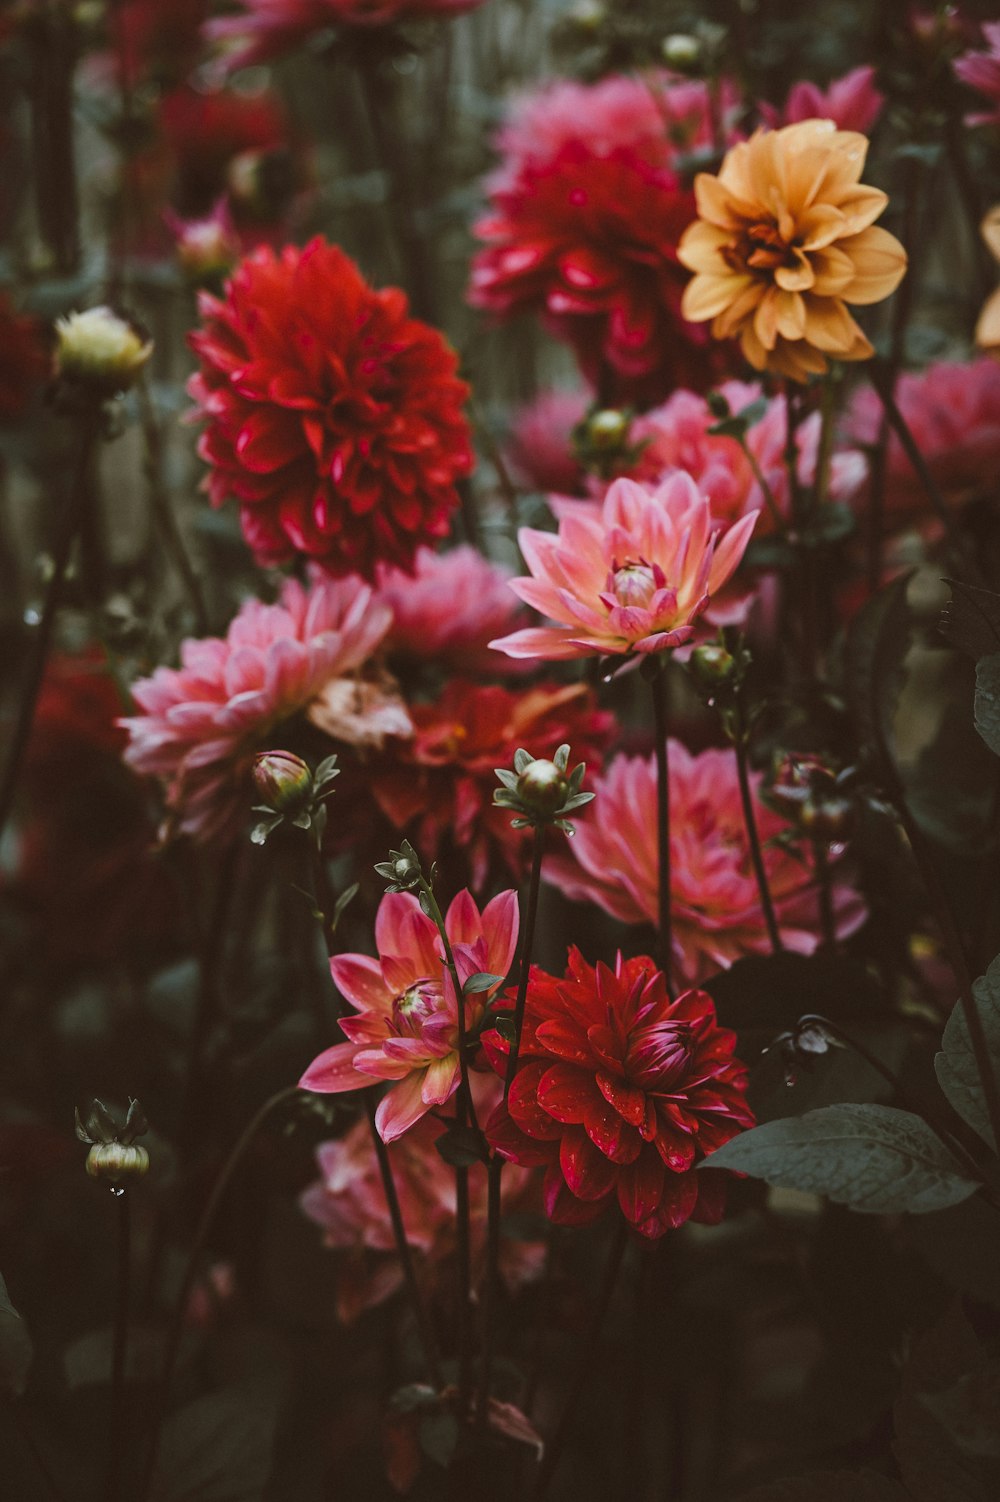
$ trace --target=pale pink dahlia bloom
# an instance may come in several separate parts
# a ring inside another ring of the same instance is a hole
[[[746,549],[757,518],[755,511],[724,530],[692,478],[679,471],[654,490],[625,478],[612,482],[598,514],[576,514],[570,505],[562,510],[557,534],[522,528],[518,540],[532,576],[510,581],[515,594],[559,625],[521,630],[491,643],[511,657],[549,660],[600,655],[649,654],[679,646],[692,639],[697,620],[734,573]]]
[[[136,772],[161,778],[177,829],[203,841],[239,830],[254,800],[250,774],[254,755],[264,748],[274,728],[312,703],[333,681],[357,670],[380,644],[393,620],[389,606],[376,601],[370,587],[353,578],[306,587],[291,579],[285,583],[279,605],[266,605],[255,599],[244,602],[224,637],[182,642],[180,669],[161,667],[131,688],[140,713],[122,721],[130,736],[124,759]]]
[[[513,413],[507,450],[510,462],[521,482],[538,490],[575,495],[585,489],[585,474],[573,448],[572,431],[585,417],[592,398],[583,390],[572,391],[556,389],[542,393]]]
[[[748,954],[769,952],[770,945],[752,864],[741,806],[735,752],[713,748],[693,756],[679,741],[669,741],[670,790],[671,913],[674,950],[679,974],[692,985]],[[577,837],[544,862],[544,877],[575,900],[595,902],[628,925],[658,921],[658,850],[656,834],[656,759],[621,755],[610,761],[604,776],[594,780],[595,801],[576,819]],[[793,853],[767,843],[788,824],[759,799],[760,774],[750,774],[765,867],[783,943],[789,950],[810,954],[820,942],[817,891],[808,866]],[[840,936],[854,930],[864,918],[864,908],[857,894],[839,876],[834,898]]]
[[[412,575],[396,567],[381,565],[377,571],[377,598],[391,607],[394,622],[385,643],[387,650],[402,656],[433,660],[443,666],[466,674],[497,670],[497,655],[490,650],[490,641],[499,632],[512,629],[524,612],[511,593],[508,573],[471,546],[463,544],[440,553],[422,547],[415,557]]]
[[[792,87],[782,109],[762,103],[761,113],[766,124],[773,129],[811,119],[828,119],[833,121],[838,129],[868,134],[877,120],[886,98],[875,85],[875,68],[865,65],[852,70],[823,89],[809,80],[800,81]]]
[[[985,47],[983,51],[973,50],[955,60],[953,66],[958,77],[969,86],[987,97],[991,103],[990,109],[966,115],[966,123],[970,126],[1000,124],[1000,21],[983,24],[982,30]]]
[[[387,893],[379,907],[374,935],[379,958],[358,954],[343,954],[331,959],[331,973],[339,990],[358,1015],[341,1019],[340,1026],[349,1041],[332,1046],[316,1058],[299,1081],[301,1088],[321,1093],[337,1093],[371,1086],[378,1081],[393,1082],[376,1111],[376,1127],[385,1142],[396,1140],[433,1107],[446,1104],[460,1083],[458,998],[445,963],[439,931],[411,893]],[[518,905],[515,891],[502,892],[480,912],[467,889],[455,896],[444,918],[461,984],[478,971],[505,977],[513,961],[518,933]],[[493,990],[473,993],[464,1000],[466,1026],[471,1032],[481,1021]]]

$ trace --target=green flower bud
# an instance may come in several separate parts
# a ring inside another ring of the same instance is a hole
[[[586,425],[586,442],[592,450],[603,453],[616,452],[623,447],[627,439],[629,428],[629,419],[626,413],[616,409],[600,409],[588,419]]]
[[[255,789],[262,802],[277,812],[288,813],[300,810],[309,802],[313,794],[313,775],[308,765],[298,756],[283,750],[273,750],[257,754],[254,760],[252,772]]]
[[[149,1167],[149,1154],[142,1145],[113,1141],[93,1144],[88,1153],[85,1165],[87,1173],[94,1178],[117,1184],[125,1180],[137,1180],[145,1176]]]
[[[734,676],[737,664],[734,657],[726,648],[718,644],[709,643],[698,647],[691,653],[689,665],[692,674],[698,684],[707,689],[716,689],[730,681]]]
[[[56,373],[65,380],[80,386],[89,386],[99,394],[109,396],[127,389],[133,384],[152,353],[153,343],[144,339],[130,323],[104,305],[57,319]]]
[[[696,70],[702,62],[702,47],[698,38],[688,34],[671,34],[663,40],[661,48],[663,58],[668,67],[679,72],[687,72]]]
[[[554,762],[542,758],[530,763],[519,776],[516,785],[516,794],[523,805],[534,813],[546,817],[555,814],[563,805],[569,793],[569,783],[567,778]]]

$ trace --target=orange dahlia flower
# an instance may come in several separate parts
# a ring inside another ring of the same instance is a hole
[[[979,317],[975,333],[976,342],[982,348],[995,352],[1000,346],[1000,287],[987,298]],[[980,226],[983,239],[994,258],[1000,263],[1000,203],[989,210]]]
[[[683,265],[695,273],[683,294],[682,315],[693,323],[713,320],[712,334],[721,339],[738,336],[750,365],[802,381],[827,369],[827,355],[844,360],[864,360],[874,351],[845,305],[877,303],[895,290],[905,272],[907,256],[897,238],[873,224],[887,204],[887,194],[859,182],[869,142],[859,133],[838,130],[833,121],[813,119],[772,131],[761,131],[728,151],[718,175],[700,173],[694,182],[699,219],[686,230],[677,252]]]

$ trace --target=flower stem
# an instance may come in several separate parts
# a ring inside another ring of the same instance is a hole
[[[659,955],[660,963],[669,991],[672,963],[670,817],[669,796],[668,721],[665,671],[661,668],[650,680],[653,704],[657,785],[658,902]]]
[[[566,1445],[574,1413],[585,1386],[592,1379],[594,1358],[598,1341],[611,1300],[627,1243],[627,1222],[620,1216],[609,1253],[602,1283],[576,1367],[576,1374],[553,1436],[546,1448],[531,1495],[531,1502],[540,1502],[547,1491]]]
[[[113,1191],[117,1204],[117,1292],[114,1325],[110,1416],[105,1493],[106,1502],[119,1502],[123,1452],[127,1426],[124,1421],[124,1410],[128,1333],[131,1253],[130,1194],[126,1187],[118,1186]]]
[[[738,703],[739,722],[734,740],[740,795],[751,860],[757,884],[772,952],[781,952],[784,947],[781,938],[764,864],[749,778],[748,757],[748,735],[745,724],[741,697]]]
[[[37,629],[27,678],[18,707],[15,726],[0,786],[0,837],[11,813],[21,766],[30,736],[36,704],[41,687],[74,544],[79,535],[90,493],[90,473],[101,423],[101,412],[96,409],[83,417],[80,448],[73,487],[66,504],[55,546],[51,578],[48,583],[41,619]]]
[[[145,450],[144,469],[154,521],[160,531],[164,545],[187,592],[198,634],[205,637],[210,632],[209,620],[200,578],[189,555],[168,494],[163,482],[163,440],[145,371],[138,381],[136,389]]]
[[[535,827],[530,878],[522,932],[518,984],[514,1014],[514,1035],[510,1046],[504,1084],[504,1099],[507,1100],[517,1068],[530,971],[530,964],[537,914],[544,840],[543,831]]]
[[[819,839],[812,841],[818,889],[820,925],[824,945],[829,951],[835,949],[837,940],[835,916],[833,898],[832,877],[826,843]]]

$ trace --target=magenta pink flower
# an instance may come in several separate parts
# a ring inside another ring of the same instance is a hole
[[[340,1026],[349,1041],[327,1049],[314,1060],[299,1082],[302,1089],[334,1094],[367,1087],[380,1080],[393,1082],[377,1108],[376,1125],[384,1141],[394,1141],[434,1106],[444,1105],[456,1091],[460,1082],[458,998],[444,961],[439,931],[411,893],[387,893],[379,906],[375,931],[378,959],[361,954],[341,954],[330,961],[334,981],[358,1016],[342,1018]],[[505,977],[513,961],[518,933],[518,905],[515,891],[502,892],[480,913],[468,890],[461,891],[450,905],[444,920],[461,984],[478,971]],[[464,998],[466,1026],[472,1031],[481,1021],[492,991],[483,991]]]
[[[555,627],[527,628],[491,643],[509,656],[549,660],[600,655],[651,654],[681,645],[692,638],[697,620],[738,568],[758,515],[754,512],[723,531],[691,476],[678,471],[653,491],[626,478],[612,482],[597,517],[563,508],[557,535],[523,527],[518,540],[533,577],[512,580],[511,587],[519,597],[559,624]]]
[[[1000,363],[985,355],[968,363],[936,362],[921,372],[903,374],[896,388],[897,403],[933,476],[946,499],[957,504],[988,487],[1000,464]],[[895,435],[889,440],[885,495],[888,517],[895,526],[930,518],[926,494]],[[861,387],[851,404],[845,425],[849,440],[860,445],[875,444],[882,424],[882,405],[873,390]],[[862,489],[859,498],[862,508],[867,497]]]
[[[142,713],[121,721],[131,736],[124,758],[137,772],[161,778],[178,829],[202,841],[239,830],[254,800],[251,776],[254,755],[265,748],[273,728],[306,708],[331,682],[360,668],[383,639],[391,623],[391,610],[374,599],[372,589],[354,578],[304,588],[297,581],[286,581],[278,606],[249,599],[231,623],[225,639],[187,640],[181,644],[181,669],[160,668],[133,686],[133,696]]]
[[[984,51],[973,50],[956,59],[953,64],[955,72],[962,81],[989,99],[992,105],[987,111],[973,113],[966,116],[966,123],[971,126],[1000,124],[1000,22],[983,23],[982,32],[986,47]]]
[[[266,61],[300,46],[312,36],[335,27],[375,29],[398,22],[439,17],[444,18],[474,9],[485,0],[240,0],[242,8],[238,14],[209,21],[203,30],[209,39],[235,45],[229,66],[236,68]]]
[[[670,740],[671,915],[677,970],[689,983],[697,983],[746,954],[769,952],[770,946],[750,856],[740,800],[735,752],[713,748],[692,756],[680,742]],[[593,784],[596,800],[576,819],[577,837],[545,861],[544,876],[572,899],[595,902],[628,925],[656,921],[658,910],[658,852],[656,834],[656,774],[654,758],[617,756]],[[788,949],[808,954],[818,946],[820,930],[816,889],[809,869],[798,856],[768,842],[788,825],[759,798],[760,774],[750,774],[766,870],[783,942]],[[840,935],[857,928],[864,916],[863,903],[840,875],[834,897]]]
[[[781,110],[763,102],[760,113],[768,127],[773,129],[811,119],[831,119],[839,129],[869,134],[877,119],[886,99],[874,84],[875,70],[872,66],[862,66],[833,81],[825,91],[811,81],[802,80],[792,87]]]
[[[497,658],[488,645],[498,632],[514,628],[524,611],[512,596],[507,572],[465,543],[438,554],[424,547],[415,555],[413,575],[394,567],[382,565],[377,572],[377,598],[392,608],[393,624],[385,644],[388,652],[435,662],[460,673],[497,672]]]
[[[563,494],[578,494],[584,488],[585,476],[572,444],[572,431],[585,417],[591,398],[585,391],[552,390],[544,392],[516,411],[512,418],[508,452],[510,462],[520,480],[535,489]]]

